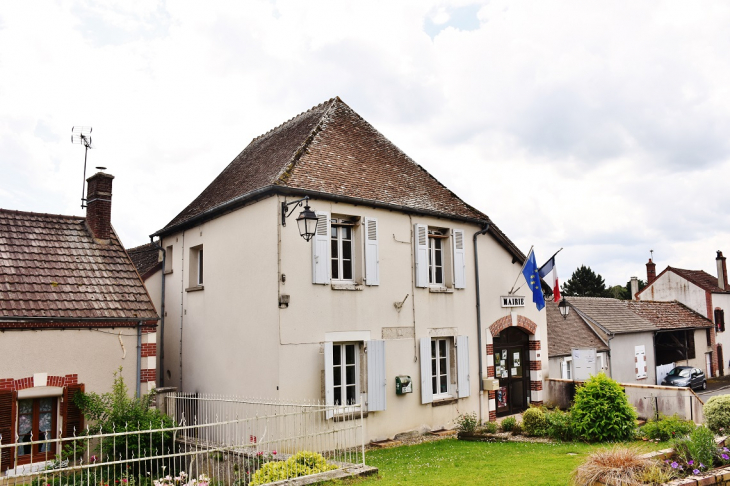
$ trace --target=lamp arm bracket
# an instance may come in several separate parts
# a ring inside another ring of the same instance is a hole
[[[293,212],[297,207],[301,207],[305,202],[309,200],[309,195],[302,198],[288,203],[285,199],[281,204],[282,226],[286,226],[286,220]],[[294,205],[290,211],[289,208],[290,205]]]

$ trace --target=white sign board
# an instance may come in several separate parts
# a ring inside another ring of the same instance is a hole
[[[573,379],[577,381],[587,381],[591,376],[595,375],[599,372],[596,357],[596,348],[572,348],[571,352],[572,356],[573,370]]]
[[[501,307],[505,308],[520,307],[525,307],[525,296],[501,296],[500,299],[501,303]]]

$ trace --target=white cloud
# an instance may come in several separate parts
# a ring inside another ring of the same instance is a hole
[[[0,207],[78,215],[84,150],[69,143],[71,125],[93,125],[95,149],[89,153],[89,166],[105,165],[115,176],[114,224],[127,246],[140,244],[182,210],[251,139],[314,105],[337,95],[466,201],[488,213],[524,251],[533,243],[540,259],[564,246],[559,265],[564,279],[580,264],[590,265],[611,283],[624,283],[632,273],[642,272],[650,248],[656,249],[656,263],[714,270],[714,252],[728,241],[725,182],[730,174],[730,98],[728,90],[730,40],[726,34],[730,8],[723,2],[692,3],[580,2],[576,1],[394,2],[146,2],[48,0],[5,5],[0,15],[0,170],[3,176]]]

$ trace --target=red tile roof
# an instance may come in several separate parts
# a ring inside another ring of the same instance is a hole
[[[0,209],[0,321],[21,319],[36,320],[85,320],[99,322],[109,320],[146,321],[159,318],[135,267],[114,233],[109,244],[100,244],[93,239],[82,217],[43,214]]]
[[[713,326],[712,321],[694,311],[683,304],[676,301],[667,302],[651,301],[626,301],[629,309],[643,318],[651,322],[660,329],[708,328]]]
[[[238,155],[200,195],[155,236],[168,234],[198,222],[216,217],[218,211],[270,192],[308,194],[313,197],[334,197],[407,211],[421,212],[479,223],[491,223],[488,216],[464,202],[380,133],[339,98],[334,98],[303,113],[255,139]],[[524,261],[524,254],[492,223],[489,232],[518,259]]]
[[[162,268],[162,262],[159,261],[159,250],[157,246],[152,243],[150,243],[143,245],[126,250],[141,277],[145,280],[157,271]]]
[[[718,287],[718,278],[702,270],[687,270],[668,266],[665,271],[671,271],[700,287],[704,290],[716,293],[729,293],[730,291],[722,289]]]

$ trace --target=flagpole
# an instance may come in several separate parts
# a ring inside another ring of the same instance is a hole
[[[558,251],[556,251],[554,255],[553,255],[540,267],[539,268],[540,270],[551,260],[561,251],[563,250],[562,246]]]
[[[516,278],[511,289],[507,294],[512,295],[515,290],[514,288],[519,278],[519,277],[524,269],[527,262],[528,262],[530,255],[533,251],[534,246],[531,246],[531,247],[525,260],[520,271],[519,270],[518,275]]]

